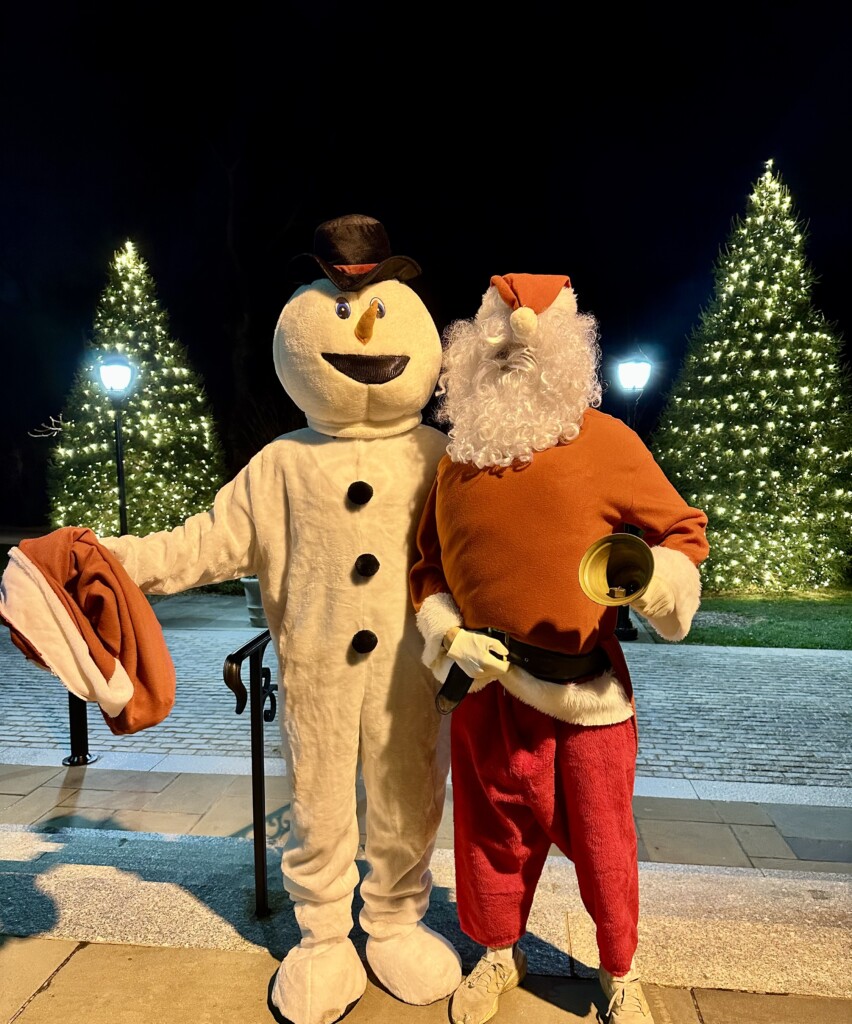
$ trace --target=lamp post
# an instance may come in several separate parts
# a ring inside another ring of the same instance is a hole
[[[128,533],[123,458],[122,411],[135,375],[135,368],[122,353],[113,353],[103,358],[98,367],[100,381],[111,401],[114,409],[115,441],[119,502],[120,531],[122,535]],[[62,760],[64,766],[85,766],[99,759],[99,755],[89,751],[88,740],[87,703],[69,691],[69,733],[71,754]]]
[[[128,534],[123,454],[122,414],[130,388],[135,376],[135,368],[122,353],[113,353],[102,359],[98,367],[101,383],[112,403],[114,412],[115,442],[119,504],[120,535]]]
[[[637,355],[621,361],[617,366],[619,384],[628,396],[627,415],[626,423],[630,429],[635,429],[636,407],[650,376],[651,362],[643,356]],[[628,604],[618,606],[615,636],[621,641],[635,641],[638,637],[638,629],[632,624]],[[624,524],[624,532],[638,534],[637,529],[630,524]]]

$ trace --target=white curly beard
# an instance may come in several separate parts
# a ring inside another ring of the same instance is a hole
[[[597,323],[593,315],[577,313],[575,296],[568,290],[538,317],[537,329],[528,339],[515,338],[509,319],[512,312],[492,286],[486,293],[475,319],[456,321],[447,328],[444,368],[438,383],[438,421],[450,423],[448,453],[453,461],[473,464],[480,468],[530,461],[534,453],[577,437],[585,410],[601,403],[601,387],[597,376],[600,362]]]

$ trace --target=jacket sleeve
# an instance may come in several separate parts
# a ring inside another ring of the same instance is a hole
[[[652,549],[654,560],[654,576],[666,583],[674,596],[675,606],[671,613],[656,617],[647,616],[649,622],[664,639],[677,642],[687,635],[700,604],[701,582],[698,567],[710,553],[706,535],[707,517],[704,512],[689,505],[679,493],[639,437],[631,432],[630,442],[633,465],[632,498],[627,521],[642,530],[644,539]]]
[[[462,625],[462,617],[450,591],[443,572],[440,540],[437,527],[436,510],[438,483],[437,478],[433,484],[422,513],[416,536],[418,558],[410,572],[409,580],[411,597],[416,613],[417,626],[425,642],[422,660],[442,682],[452,664],[442,648],[442,638],[451,627]]]
[[[258,567],[258,546],[250,483],[250,464],[219,491],[210,510],[192,516],[173,530],[153,533],[143,537],[130,536],[99,538],[100,543],[117,557],[128,574],[143,592],[162,595],[178,593],[196,587],[256,574]]]

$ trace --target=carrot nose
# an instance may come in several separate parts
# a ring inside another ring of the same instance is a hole
[[[373,332],[378,310],[378,303],[374,300],[364,312],[355,327],[354,333],[357,339],[365,346],[371,339]]]

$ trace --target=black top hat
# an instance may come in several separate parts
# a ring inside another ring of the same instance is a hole
[[[383,225],[374,218],[359,214],[350,214],[326,221],[317,227],[314,234],[314,253],[301,253],[290,262],[291,270],[306,283],[316,279],[317,268],[342,291],[356,291],[372,282],[393,279],[404,281],[412,279],[421,273],[421,267],[410,257],[392,255],[389,238]]]

